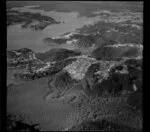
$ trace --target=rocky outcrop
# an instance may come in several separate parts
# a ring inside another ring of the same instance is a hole
[[[79,59],[78,57],[77,60],[71,64],[65,67],[64,70],[68,72],[72,77],[73,78],[77,80],[82,80],[83,79],[86,72],[89,66],[96,61],[94,58],[90,58],[84,55],[80,56],[79,55]]]
[[[27,69],[26,70],[19,73],[15,73],[14,76],[16,79],[27,80],[32,80],[41,78],[55,75],[57,73],[63,70],[63,68],[71,63],[71,62],[76,60],[76,58],[71,58],[73,59],[68,59],[61,61],[49,63],[47,63],[43,66],[39,68],[35,69],[32,69],[32,65],[30,71]]]
[[[8,66],[17,66],[22,64],[26,64],[30,62],[30,61],[35,59],[34,56],[34,55],[33,51],[30,50],[26,48],[18,50],[7,51],[7,62]]]

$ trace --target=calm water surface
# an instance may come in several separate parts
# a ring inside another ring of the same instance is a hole
[[[52,48],[58,47],[60,46],[53,45],[48,45],[43,43],[43,39],[47,37],[55,37],[67,32],[73,31],[77,28],[81,27],[86,24],[90,24],[99,20],[100,19],[98,16],[94,17],[78,17],[79,13],[77,12],[64,12],[46,11],[37,9],[33,9],[29,7],[31,6],[25,6],[27,7],[18,8],[14,8],[14,10],[18,10],[24,12],[30,12],[34,13],[38,12],[44,15],[45,15],[49,16],[53,18],[57,21],[64,21],[65,23],[49,25],[44,30],[40,31],[33,31],[30,29],[22,29],[20,24],[9,26],[7,29],[7,48],[8,50],[22,48],[29,48],[35,51],[42,52],[46,51]],[[61,47],[70,48],[74,48],[66,45],[62,45]]]

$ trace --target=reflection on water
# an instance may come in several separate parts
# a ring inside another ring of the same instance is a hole
[[[90,24],[94,22],[99,20],[99,17],[90,17],[92,18],[86,17],[78,17],[79,13],[77,12],[69,12],[71,13],[65,12],[46,11],[42,10],[32,9],[26,6],[27,7],[19,8],[19,10],[19,11],[26,12],[30,12],[35,13],[40,12],[41,14],[49,16],[53,18],[57,21],[63,21],[66,23],[56,24],[50,25],[47,27],[42,31],[33,31],[30,29],[22,29],[20,25],[13,25],[7,28],[7,47],[10,51],[10,49],[27,48],[33,49],[35,51],[39,51],[41,52],[49,50],[51,48],[55,47],[55,45],[47,45],[43,43],[43,39],[47,37],[55,37],[64,33],[68,32],[73,31],[77,28],[81,27],[86,24]],[[18,9],[18,8],[13,8],[16,10]],[[56,47],[58,47],[57,45]],[[66,45],[65,46],[66,48]]]

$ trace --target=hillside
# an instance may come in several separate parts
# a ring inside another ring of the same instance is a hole
[[[114,130],[142,130],[142,117],[141,117],[143,109],[142,108],[142,82],[143,84],[142,75],[142,54],[138,54],[136,50],[130,54],[126,54],[131,50],[132,51],[134,47],[127,46],[127,50],[118,50],[117,52],[113,49],[103,52],[96,51],[102,55],[101,60],[85,55],[80,55],[79,53],[62,49],[55,49],[46,53],[46,59],[43,54],[38,56],[42,58],[37,57],[34,52],[28,49],[21,49],[13,51],[8,51],[8,57],[14,64],[14,59],[27,65],[31,60],[32,64],[34,61],[37,62],[35,65],[30,65],[27,67],[21,67],[19,72],[14,72],[13,76],[14,76],[13,80],[18,82],[23,81],[22,83],[18,84],[14,84],[12,83],[8,85],[8,98],[10,105],[15,103],[15,107],[12,107],[14,111],[18,110],[22,113],[24,111],[28,111],[28,107],[25,108],[25,106],[29,106],[29,101],[22,103],[23,100],[29,100],[32,96],[32,101],[36,104],[38,99],[38,105],[31,106],[32,104],[31,102],[30,106],[29,110],[33,115],[30,120],[35,120],[37,117],[40,124],[41,130],[47,130],[48,128],[52,130],[56,130],[56,124],[52,123],[49,127],[45,127],[46,123],[48,123],[52,117],[54,118],[51,114],[47,115],[50,119],[44,119],[44,112],[45,111],[41,110],[41,114],[36,113],[34,117],[35,108],[40,109],[38,106],[48,110],[51,104],[47,103],[51,101],[62,103],[66,105],[71,108],[67,110],[64,108],[64,112],[72,111],[76,111],[73,115],[73,113],[68,117],[66,122],[69,126],[61,122],[57,130],[85,130],[89,129],[94,130],[109,130],[110,128]],[[96,122],[98,121],[103,122],[104,119],[104,128],[99,128]],[[118,55],[121,59],[115,59],[110,57],[117,57]],[[60,114],[61,118],[64,120],[65,116]],[[15,65],[12,69],[19,69]],[[25,104],[22,110],[21,104]],[[128,57],[124,58],[123,55],[128,55]],[[21,100],[18,102],[14,101],[17,99]],[[92,123],[86,123],[86,121],[94,122]],[[61,109],[58,105],[56,109]],[[24,94],[21,97],[19,93]],[[21,64],[17,62],[18,66]],[[111,52],[111,55],[107,54]],[[46,108],[44,104],[47,104]],[[55,110],[51,110],[55,113]],[[28,88],[27,92],[25,89]],[[28,93],[28,91],[33,91]],[[85,125],[87,129],[83,126]],[[58,118],[56,115],[55,118]]]
[[[117,62],[119,61],[100,61],[96,62],[87,58],[87,61],[84,61],[80,58],[74,62],[65,67],[63,70],[57,73],[52,77],[50,77],[48,94],[45,100],[57,100],[57,101],[61,100],[70,104],[81,114],[79,118],[78,124],[87,120],[93,120],[98,121],[96,120],[106,119],[106,120],[119,125],[116,129],[127,129],[132,130],[136,129],[141,130],[142,128],[141,124],[142,102],[140,101],[142,97],[142,70],[141,68],[142,64],[141,60],[131,59],[123,61]],[[121,113],[116,117],[115,119],[116,113]],[[120,125],[125,125],[125,127],[121,127]],[[136,112],[138,113],[133,112],[133,108]],[[133,62],[137,62],[134,65]]]
[[[126,44],[118,45],[120,44],[116,45],[118,44],[114,45],[101,46],[94,50],[93,51],[91,56],[92,56],[97,59],[103,59],[101,60],[110,59],[108,60],[114,59],[129,58],[135,58],[139,56],[142,56],[142,49],[143,51],[142,45]]]
[[[66,59],[66,58],[75,56],[80,55],[80,52],[70,50],[57,48],[56,49],[52,49],[44,53],[37,53],[35,54],[36,58],[40,60],[45,62],[54,61],[60,61]]]

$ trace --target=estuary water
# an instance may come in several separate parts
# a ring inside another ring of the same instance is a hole
[[[14,25],[9,26],[7,29],[7,49],[9,50],[23,48],[29,48],[37,52],[44,52],[52,48],[56,48],[61,47],[67,48],[74,48],[66,45],[57,46],[59,45],[48,45],[43,42],[43,39],[47,37],[55,37],[64,34],[64,33],[73,31],[78,28],[83,26],[84,25],[88,24],[92,24],[92,23],[100,20],[100,18],[99,16],[93,17],[87,17],[85,16],[79,17],[79,13],[77,12],[63,12],[49,11],[45,11],[40,9],[36,9],[32,8],[34,6],[24,6],[26,7],[16,8],[12,8],[12,10],[18,10],[21,12],[27,12],[36,13],[38,12],[44,15],[45,15],[49,16],[53,18],[57,21],[64,21],[64,23],[57,24],[53,24],[46,27],[44,30],[40,31],[34,31],[30,29],[22,29],[20,24]]]

